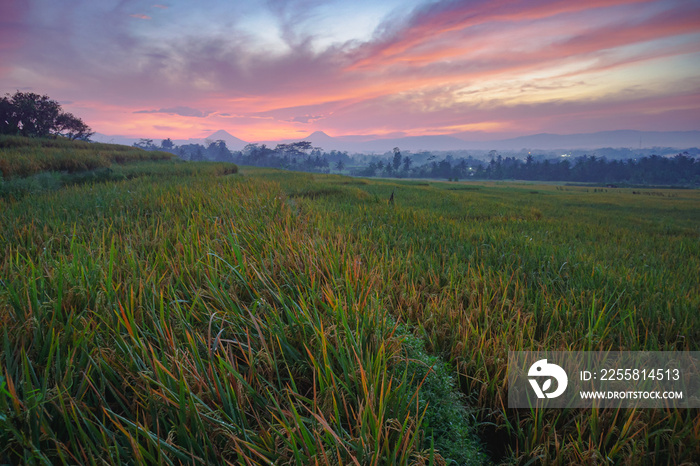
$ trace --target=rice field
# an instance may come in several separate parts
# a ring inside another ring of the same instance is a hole
[[[370,180],[242,167],[165,161],[125,165],[132,175],[91,181],[0,200],[0,463],[328,464],[608,464],[688,464],[700,457],[700,415],[697,410],[508,410],[506,368],[508,350],[697,350],[700,339],[700,194],[697,190],[612,189],[514,183],[445,183],[425,181]]]
[[[169,160],[175,159],[174,155],[166,152],[154,151],[146,151],[136,148],[122,145],[95,143],[91,143],[83,141],[74,141],[63,138],[29,138],[17,136],[0,135],[0,175],[5,181],[14,178],[22,178],[45,172],[64,172],[75,173],[110,167],[113,164],[124,164],[138,162]]]

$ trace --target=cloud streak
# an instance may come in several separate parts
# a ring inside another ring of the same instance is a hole
[[[132,112],[134,113],[160,113],[172,115],[177,115],[187,117],[191,117],[202,118],[206,117],[212,113],[208,111],[204,112],[193,108],[180,106],[178,107],[168,108],[164,108],[157,110],[142,110]]]

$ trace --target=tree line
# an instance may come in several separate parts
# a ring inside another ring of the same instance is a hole
[[[13,135],[28,137],[40,137],[61,136],[75,140],[88,140],[93,133],[89,127],[79,118],[70,113],[64,112],[59,103],[44,95],[39,95],[34,93],[17,91],[14,95],[7,94],[0,99],[0,134]]]
[[[535,161],[531,155],[525,161],[512,157],[503,158],[499,156],[476,168],[472,178],[497,180],[512,179],[539,181],[561,181],[606,183],[655,184],[700,185],[700,160],[692,157],[685,153],[680,153],[671,158],[654,155],[624,160],[608,160],[599,157],[583,155],[572,160],[567,159]]]
[[[352,160],[347,152],[332,151],[326,152],[317,147],[313,147],[310,141],[302,141],[283,144],[278,144],[273,148],[263,144],[247,144],[242,151],[231,151],[223,140],[210,141],[205,144],[184,144],[177,147],[170,138],[161,141],[160,145],[155,145],[152,139],[142,139],[133,146],[148,150],[161,150],[170,152],[187,161],[211,161],[230,162],[244,165],[323,173],[329,173],[333,170],[343,171]]]
[[[401,157],[399,149],[395,148],[392,156],[379,161],[374,160],[366,166],[354,169],[351,174],[370,177],[377,176],[405,178],[426,178],[456,180],[472,179],[485,180],[510,180],[590,182],[612,184],[617,183],[640,184],[659,184],[700,186],[700,160],[691,156],[686,152],[670,157],[655,155],[623,160],[609,160],[600,157],[584,155],[572,159],[567,157],[554,159],[535,160],[530,154],[525,160],[514,157],[503,157],[492,150],[489,162],[471,157],[454,158],[448,155],[440,160],[435,156],[430,156],[424,164],[414,164],[410,156]]]
[[[198,144],[174,145],[170,139],[165,139],[157,147],[152,140],[143,140],[135,145],[146,149],[170,151],[186,161],[223,161],[253,166],[326,173],[334,172],[367,177],[424,178],[455,180],[509,180],[591,182],[608,184],[621,183],[637,184],[700,185],[700,160],[684,152],[672,157],[653,155],[623,160],[609,160],[604,157],[589,156],[546,158],[536,160],[531,154],[525,159],[512,156],[504,157],[491,150],[489,161],[469,156],[456,158],[451,155],[441,156],[427,152],[415,154],[403,153],[398,147],[388,154],[380,155],[352,154],[336,151],[326,152],[307,141],[302,141],[269,147],[264,144],[249,144],[241,151],[230,151],[223,140],[212,141],[205,145]]]

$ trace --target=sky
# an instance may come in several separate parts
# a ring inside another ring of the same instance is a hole
[[[566,134],[621,129],[668,131],[700,130],[700,1],[573,0],[490,0],[458,1],[396,0],[286,0],[248,1],[120,0],[0,0],[0,94],[29,91],[49,96],[101,134],[180,139],[205,137],[220,128],[246,141],[293,139],[321,130],[332,136],[360,135],[378,137],[449,135],[474,140],[542,133]]]

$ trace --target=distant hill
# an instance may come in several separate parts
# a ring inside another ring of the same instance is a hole
[[[231,150],[242,150],[248,143],[232,135],[224,130],[219,130],[204,138],[192,138],[185,140],[172,140],[176,145],[191,144],[200,144],[206,146],[211,142],[218,140],[222,140],[226,142],[227,147]]]
[[[90,138],[91,141],[96,142],[103,143],[124,145],[131,146],[135,143],[140,142],[140,138],[136,138],[118,135],[108,135],[100,133],[94,133]]]
[[[463,134],[459,137],[448,135],[414,136],[391,138],[368,138],[364,136],[348,136],[332,137],[322,131],[313,132],[307,136],[294,139],[258,142],[274,148],[277,144],[306,140],[327,151],[336,150],[354,153],[382,153],[390,151],[395,147],[405,150],[416,151],[495,150],[505,151],[536,150],[568,150],[579,149],[624,148],[632,149],[660,147],[682,149],[700,147],[700,131],[668,132],[660,132],[624,130],[589,133],[569,134],[554,134],[544,133],[513,138],[477,141],[469,140]],[[223,130],[219,130],[204,138],[194,138],[173,141],[176,145],[191,144],[200,144],[205,145],[216,140],[224,140],[230,150],[242,150],[248,143]],[[93,141],[131,145],[140,139],[121,136],[112,136],[96,133],[93,137]],[[161,139],[154,139],[154,143],[160,144]]]
[[[259,144],[265,144],[266,146],[274,148],[278,144],[286,144],[299,141],[310,141],[314,147],[320,147],[323,149],[328,151],[333,150],[347,150],[339,148],[343,143],[339,138],[335,138],[328,135],[322,131],[316,131],[305,137],[300,137],[296,139],[288,139],[264,141],[256,142]]]
[[[205,139],[212,140],[224,140],[230,150],[241,150],[249,143],[232,135],[224,130],[218,130]]]
[[[291,140],[269,141],[263,143],[273,148],[277,144],[304,140],[312,142],[312,146],[319,147],[327,151],[335,150],[353,153],[382,153],[390,151],[395,147],[405,150],[419,151],[424,150],[433,150],[438,151],[466,149],[467,142],[452,136],[424,136],[393,138],[377,138],[366,140],[360,136],[348,136],[332,137],[321,131],[317,131],[305,137]]]
[[[442,135],[431,135],[427,136],[419,136],[395,138],[383,139],[377,139],[355,144],[360,148],[359,152],[385,152],[393,150],[394,147],[398,147],[403,150],[420,151],[438,151],[465,150],[470,143],[461,139],[452,136]]]
[[[634,149],[660,147],[688,148],[700,146],[700,131],[670,132],[659,132],[623,130],[586,133],[563,135],[545,133],[491,142],[496,150],[519,150],[524,148],[533,149],[592,149],[609,147],[614,148],[630,148]]]
[[[194,144],[208,145],[208,142],[213,142],[217,140],[224,140],[230,150],[242,150],[248,143],[232,135],[224,130],[219,130],[204,138],[176,139],[172,141],[177,145]],[[130,146],[139,142],[141,138],[128,137],[119,135],[108,135],[99,133],[95,133],[90,139],[95,142],[117,144],[126,145]],[[156,146],[159,146],[163,138],[151,138]]]
[[[321,131],[314,132],[305,138],[295,139],[311,141],[313,145],[321,147],[325,150],[336,150],[363,153],[383,153],[398,147],[403,150],[422,151],[484,150],[518,151],[525,149],[556,150],[611,148],[639,148],[668,147],[680,149],[700,147],[700,131],[674,132],[651,132],[627,130],[562,135],[545,133],[514,138],[482,141],[471,141],[448,135],[421,136],[363,140],[356,136],[332,137]],[[291,142],[292,140],[265,142],[269,146]]]

